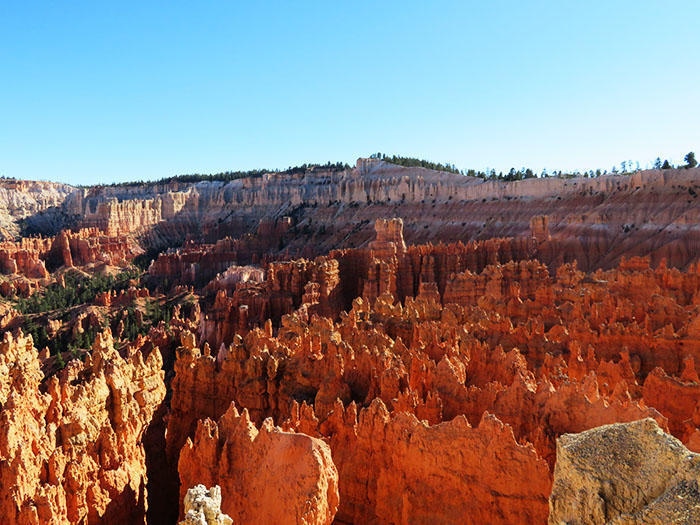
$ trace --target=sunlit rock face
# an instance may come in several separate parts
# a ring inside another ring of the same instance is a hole
[[[545,522],[559,436],[608,424],[650,418],[692,447],[699,434],[696,419],[697,362],[700,352],[696,331],[700,273],[694,264],[686,273],[663,265],[655,269],[643,258],[624,260],[617,269],[586,274],[572,264],[559,266],[553,276],[547,266],[535,260],[497,261],[504,254],[487,243],[471,247],[414,247],[428,262],[431,256],[454,270],[441,291],[436,279],[446,271],[435,263],[419,264],[417,293],[408,286],[402,303],[386,287],[370,294],[360,283],[374,282],[371,266],[358,263],[356,271],[338,275],[340,290],[363,290],[347,310],[328,316],[310,314],[319,303],[318,284],[310,274],[291,280],[297,293],[304,289],[300,305],[274,328],[270,320],[236,334],[215,351],[207,344],[200,348],[194,334],[184,337],[178,352],[168,433],[168,449],[175,458],[180,453],[181,476],[203,457],[197,450],[214,454],[202,470],[214,472],[229,439],[213,422],[201,423],[198,418],[220,419],[231,402],[245,411],[244,422],[251,428],[271,418],[284,429],[323,439],[330,447],[332,460],[338,472],[339,502],[335,520],[340,523],[399,522],[407,516],[417,523],[463,520],[472,523]],[[385,275],[388,282],[401,283],[399,256],[392,249]],[[368,258],[384,263],[367,249],[332,253],[340,261]],[[330,267],[324,257],[304,262],[302,267]],[[220,474],[205,480],[224,485]],[[205,473],[197,471],[184,486]]]
[[[139,353],[123,358],[114,348],[110,332],[99,335],[86,362],[71,361],[67,368],[40,388],[42,376],[38,354],[30,338],[14,337],[6,331],[0,348],[0,513],[8,523],[144,523],[147,503],[145,454],[140,438],[165,394],[160,354],[156,348],[146,359]]]
[[[0,241],[0,273],[13,277],[20,276],[32,279],[40,279],[47,282],[52,272],[60,268],[69,268],[88,265],[103,264],[123,266],[143,251],[134,240],[123,236],[110,236],[95,228],[88,228],[75,231],[61,230],[55,237],[37,237]]]
[[[184,499],[184,518],[179,525],[232,525],[233,521],[229,516],[221,512],[221,488],[215,485],[211,489],[207,489],[204,485],[200,484],[187,490]]]
[[[240,414],[233,404],[216,423],[208,419],[199,422],[193,441],[188,439],[180,454],[178,470],[182,489],[197,479],[220,484],[223,497],[222,510],[232,517],[235,523],[264,524],[268,523],[329,525],[333,521],[338,505],[338,474],[331,457],[331,450],[324,441],[300,433],[284,432],[274,427],[271,420],[266,420],[259,429],[250,421],[247,410]],[[187,494],[181,494],[185,514],[187,510]]]
[[[23,220],[28,221],[28,226],[32,227],[34,233],[54,230],[63,224],[60,210],[68,197],[76,189],[68,185],[50,182],[3,179],[0,183],[0,240],[12,239],[21,233]]]
[[[576,261],[582,270],[615,267],[623,256],[650,256],[655,267],[664,257],[670,266],[684,267],[693,260],[700,242],[700,213],[696,198],[700,187],[700,169],[642,171],[634,174],[591,178],[545,178],[509,182],[491,181],[419,168],[407,168],[372,159],[359,159],[356,168],[338,171],[315,169],[302,173],[273,173],[226,182],[149,184],[109,187],[76,188],[48,183],[9,181],[0,184],[0,230],[5,238],[19,234],[19,219],[26,219],[46,235],[66,227],[100,228],[107,236],[138,237],[147,245],[165,249],[190,239],[213,244],[227,236],[236,241],[237,264],[258,263],[268,257],[287,253],[295,257],[324,255],[333,249],[366,246],[372,239],[375,220],[394,217],[403,219],[405,240],[410,244],[479,240],[502,237],[526,237],[531,233],[541,247],[541,255],[556,264]]]

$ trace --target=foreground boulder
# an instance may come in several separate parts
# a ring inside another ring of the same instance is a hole
[[[617,525],[658,524],[688,524],[700,522],[700,493],[698,487],[700,479],[700,455],[688,451],[679,440],[663,432],[655,420],[648,418],[633,422],[607,425],[576,434],[564,434],[558,440],[553,489],[550,498],[549,525],[613,524]]]
[[[200,484],[188,490],[184,500],[185,518],[179,525],[232,525],[233,521],[229,516],[221,512],[221,490],[219,486],[214,486],[208,490],[205,486]]]
[[[180,454],[178,469],[182,490],[200,480],[211,485],[220,485],[223,496],[223,510],[234,519],[235,523],[262,524],[266,523],[323,525],[332,523],[338,507],[338,472],[332,461],[330,447],[321,440],[299,433],[283,432],[272,425],[271,419],[266,419],[259,431],[250,420],[246,409],[240,415],[233,403],[216,424],[210,418],[199,422],[194,441],[188,439]],[[187,510],[187,495],[181,494],[185,512]]]

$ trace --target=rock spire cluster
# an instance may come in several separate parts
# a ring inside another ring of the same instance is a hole
[[[362,160],[355,169],[269,174],[237,180],[84,188],[0,181],[0,426],[0,514],[9,524],[189,524],[515,523],[588,524],[694,523],[700,506],[700,272],[695,188],[700,189],[699,170],[644,172],[627,177],[531,180],[505,183],[393,166],[377,160]],[[103,284],[128,266],[124,280],[106,291]],[[19,238],[20,227],[42,234]]]

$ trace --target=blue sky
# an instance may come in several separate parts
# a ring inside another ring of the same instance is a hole
[[[685,152],[700,148],[700,1],[612,1],[574,2],[468,1],[240,2],[214,0],[206,2],[0,2],[0,175],[88,184],[92,183],[159,178],[176,174],[259,168],[282,168],[307,162],[352,161],[376,151],[422,157],[469,169],[524,167],[570,170],[609,168],[627,158],[646,164],[659,155],[679,162]]]

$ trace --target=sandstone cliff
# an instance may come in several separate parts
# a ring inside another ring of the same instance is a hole
[[[56,216],[67,198],[74,190],[70,185],[39,181],[5,180],[0,181],[0,240],[13,238],[20,233],[20,220],[29,218],[31,227],[38,231],[45,230],[49,231],[61,223],[61,218]]]
[[[186,295],[194,301],[185,317],[178,311],[115,351],[109,336],[101,337],[84,364],[74,361],[52,378],[53,358],[8,335],[0,350],[0,512],[20,523],[142,523],[147,505],[146,470],[160,478],[150,500],[169,515],[195,507],[195,520],[215,509],[186,490],[200,483],[221,486],[224,510],[237,522],[388,523],[543,523],[547,518],[547,499],[569,434],[609,424],[650,418],[691,450],[700,450],[700,273],[695,192],[699,170],[645,172],[628,177],[492,182],[363,160],[351,171],[272,174],[230,182],[77,189],[60,203],[62,216],[76,226],[51,236],[3,241],[0,247],[1,294],[40,292],[60,267],[124,266],[146,247],[154,258],[140,288],[97,295],[89,309],[71,312],[76,330],[98,326],[109,313],[115,334],[123,336],[125,321],[140,327],[155,300],[164,305]],[[652,520],[697,497],[691,485],[624,511],[630,523]],[[592,478],[579,479],[583,503],[613,513],[613,494]],[[22,319],[3,302],[0,327],[15,326]],[[553,496],[558,513],[574,507]],[[288,473],[284,480],[260,474],[266,470]]]
[[[17,183],[0,197],[12,211],[8,229],[17,232],[16,217],[52,206],[60,206],[64,226],[69,223],[79,227],[96,227],[112,236],[139,236],[147,247],[166,247],[189,238],[212,244],[226,236],[245,241],[249,253],[279,255],[286,252],[295,257],[322,255],[333,249],[365,245],[372,240],[372,225],[377,217],[403,217],[408,243],[471,241],[500,237],[527,237],[532,230],[548,262],[557,265],[575,260],[583,270],[614,267],[622,256],[648,255],[656,266],[664,257],[670,265],[684,267],[695,258],[699,246],[697,192],[700,188],[700,169],[644,171],[628,176],[604,176],[597,178],[549,178],[507,182],[489,181],[417,168],[404,168],[376,160],[360,159],[354,169],[342,171],[311,170],[304,173],[274,173],[226,182],[153,184],[75,189],[58,185],[44,190],[31,187],[47,183]],[[283,233],[259,224],[278,224],[284,218]]]

